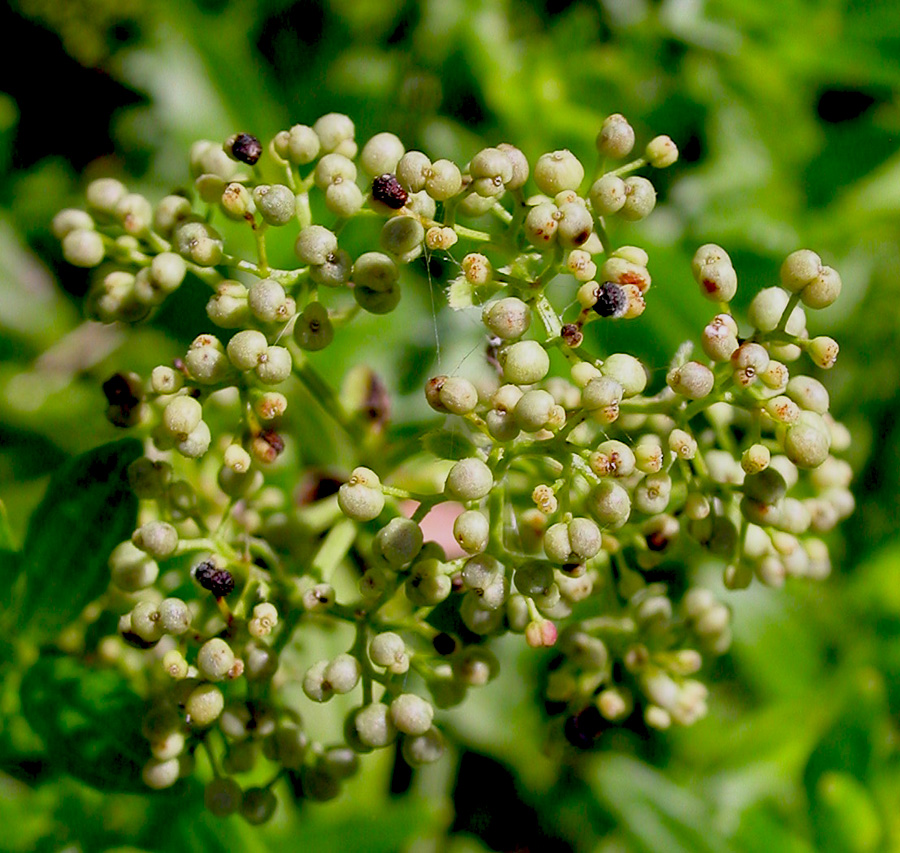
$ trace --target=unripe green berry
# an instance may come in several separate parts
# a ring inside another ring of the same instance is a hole
[[[118,202],[126,195],[127,191],[124,185],[118,180],[111,178],[101,178],[93,181],[87,186],[85,193],[88,205],[95,210],[108,215],[112,215]]]
[[[95,231],[78,229],[70,231],[62,238],[62,246],[63,254],[67,262],[77,267],[88,268],[98,266],[105,256],[105,249],[101,235]]]
[[[635,470],[635,455],[631,448],[622,442],[615,440],[608,440],[601,443],[589,458],[589,463],[592,470],[599,476],[627,477]]]
[[[482,321],[491,333],[504,340],[512,340],[526,333],[531,323],[531,310],[526,303],[515,297],[507,297],[496,301],[488,303],[484,308],[482,314]]]
[[[152,206],[148,200],[139,194],[130,193],[123,196],[116,204],[114,214],[128,235],[142,235],[148,230],[152,222],[153,214]]]
[[[594,213],[599,216],[606,216],[614,214],[621,210],[627,198],[625,182],[619,177],[608,173],[595,181],[590,190],[589,196]]]
[[[312,128],[320,141],[322,151],[327,152],[333,151],[346,141],[353,140],[355,133],[354,123],[348,116],[338,113],[329,113],[317,119]]]
[[[272,791],[267,788],[256,787],[247,789],[243,795],[240,808],[241,816],[252,825],[261,825],[269,821],[277,808],[277,800]]]
[[[157,605],[149,601],[141,601],[136,604],[130,615],[130,623],[131,631],[146,642],[151,643],[158,641],[163,636],[163,630],[160,624],[160,615]]]
[[[828,392],[822,383],[811,377],[801,375],[791,378],[787,385],[786,392],[787,396],[798,404],[802,409],[822,415],[828,411],[830,402]]]
[[[430,173],[426,179],[424,188],[430,197],[437,201],[446,201],[458,195],[462,188],[462,177],[458,166],[450,160],[440,159],[431,164]]]
[[[162,663],[163,669],[169,677],[175,680],[181,680],[187,677],[190,669],[187,661],[178,649],[171,649],[163,655]],[[167,631],[167,633],[176,633],[171,631]]]
[[[71,208],[67,208],[58,212],[54,217],[51,224],[51,230],[55,238],[62,241],[66,235],[74,231],[81,230],[89,231],[94,229],[94,222],[91,216],[84,211]]]
[[[752,342],[745,342],[736,349],[730,359],[736,382],[742,386],[748,386],[756,382],[760,374],[764,372],[768,366],[770,358],[765,348],[759,344]]]
[[[581,392],[581,407],[588,411],[593,411],[613,408],[617,408],[624,395],[624,389],[618,381],[610,376],[603,375],[590,380]]]
[[[293,332],[296,343],[303,349],[309,351],[317,351],[327,347],[334,339],[334,330],[328,315],[327,309],[319,302],[310,302],[296,321]]]
[[[645,390],[648,379],[646,370],[638,359],[626,353],[613,353],[605,359],[600,368],[602,375],[615,380],[622,388],[624,397],[630,397],[640,394]]]
[[[374,665],[386,667],[395,672],[405,672],[409,665],[409,660],[404,641],[399,635],[393,632],[383,632],[375,636],[370,643],[369,654]],[[404,669],[397,671],[396,667],[405,665]]]
[[[382,228],[380,236],[380,245],[386,251],[396,256],[404,256],[417,250],[421,250],[425,237],[424,227],[418,220],[408,216],[396,216],[387,220]]]
[[[141,526],[133,533],[132,540],[134,545],[155,559],[163,559],[173,553],[178,543],[178,534],[173,525],[163,521],[152,521]]]
[[[430,703],[413,693],[402,693],[392,701],[389,709],[391,719],[398,731],[408,735],[423,735],[430,730],[434,714],[434,708]]]
[[[738,282],[736,273],[729,261],[710,262],[703,264],[701,271],[697,279],[702,294],[711,301],[720,302],[730,302],[734,297],[737,291]]]
[[[555,204],[549,202],[545,202],[532,207],[528,212],[524,222],[523,229],[526,237],[529,242],[540,249],[547,247],[555,243],[559,222],[559,211]]]
[[[833,338],[826,336],[819,336],[809,341],[807,352],[814,363],[819,367],[823,369],[830,369],[835,365],[839,351],[839,345]]]
[[[715,379],[714,375],[709,368],[698,362],[688,362],[680,367],[670,370],[666,378],[667,384],[676,393],[693,400],[701,399],[709,395],[713,388]]]
[[[811,282],[817,278],[823,266],[819,255],[807,248],[790,253],[782,264],[780,271],[780,280],[783,287],[792,292],[800,292]]]
[[[186,436],[176,443],[176,449],[184,456],[188,458],[198,458],[204,455],[208,451],[211,440],[211,433],[208,424],[201,420],[197,427]]]
[[[396,264],[388,256],[378,252],[367,252],[360,256],[356,261],[353,268],[353,279],[357,287],[364,287],[376,292],[388,292],[398,280],[399,274]]]
[[[522,151],[516,147],[508,143],[500,143],[497,147],[507,158],[512,165],[512,176],[504,181],[507,189],[512,190],[521,188],[526,182],[528,178],[530,169],[527,159]]]
[[[353,727],[361,743],[366,746],[373,748],[380,748],[388,745],[396,739],[397,731],[387,706],[381,703],[371,703],[358,710],[353,718]]]
[[[287,224],[294,216],[296,204],[294,193],[286,186],[279,184],[268,185],[262,184],[253,188],[252,197],[258,211],[266,223],[273,226],[281,226]]]
[[[204,804],[208,811],[217,817],[226,817],[237,812],[242,803],[243,793],[239,784],[233,779],[229,777],[217,777],[210,781],[204,789]]]
[[[235,664],[235,656],[230,646],[223,640],[219,638],[213,638],[205,643],[199,651],[197,661],[198,668],[202,676],[211,681],[220,681],[224,679]]]
[[[373,177],[387,173],[393,173],[405,152],[404,145],[396,135],[386,132],[381,132],[370,138],[363,147],[360,154],[360,164],[367,174]]]
[[[410,193],[421,192],[425,188],[428,177],[430,177],[431,161],[425,154],[419,151],[409,151],[400,158],[396,170],[396,176],[401,185]]]
[[[739,345],[737,337],[737,325],[729,314],[718,314],[705,328],[701,340],[701,344],[705,354],[714,361],[719,362],[728,361]]]
[[[322,226],[313,224],[306,227],[300,232],[295,243],[295,252],[299,259],[305,263],[313,265],[320,265],[325,263],[330,255],[338,250],[338,241],[333,232]]]
[[[161,199],[154,210],[153,229],[162,236],[167,238],[171,235],[174,228],[191,214],[191,205],[188,199],[179,195],[170,195]]]
[[[464,502],[481,499],[488,494],[493,486],[493,476],[490,469],[484,462],[476,458],[468,458],[457,461],[451,469],[444,486],[444,492],[448,497]]]
[[[766,504],[776,504],[785,496],[787,485],[781,473],[769,466],[755,473],[748,473],[744,481],[743,489],[745,495],[753,500]]]
[[[145,785],[154,790],[161,790],[173,786],[178,780],[180,776],[180,763],[177,757],[162,760],[154,758],[147,762],[143,767],[141,776]]]
[[[635,486],[633,497],[633,504],[635,509],[648,515],[655,515],[665,511],[670,500],[672,482],[668,474],[661,473],[649,474]]]
[[[201,266],[214,266],[221,260],[223,248],[223,241],[217,231],[203,221],[189,220],[178,225],[173,232],[173,248],[184,258]]]
[[[431,727],[428,731],[419,736],[405,737],[402,744],[402,754],[407,762],[413,768],[436,762],[443,756],[445,748],[444,740],[437,728]]]
[[[645,151],[645,156],[650,165],[656,168],[666,168],[672,165],[677,161],[679,153],[677,147],[670,137],[664,135],[660,135],[652,139],[647,145]]]
[[[346,694],[355,688],[361,676],[361,667],[356,658],[349,654],[341,654],[327,664],[324,670],[323,677],[334,693],[341,694]]]
[[[743,452],[741,459],[741,465],[746,474],[756,474],[767,468],[771,459],[771,454],[767,447],[758,443],[752,445]]]
[[[558,223],[557,238],[560,244],[567,248],[573,248],[584,245],[593,232],[593,219],[589,211],[581,204],[577,202],[562,204],[559,208],[560,218]]]
[[[287,348],[276,345],[267,347],[264,353],[259,357],[259,361],[255,369],[256,374],[260,381],[267,385],[275,385],[285,381],[291,374],[293,365],[290,353]]]
[[[568,189],[577,190],[584,178],[584,168],[576,156],[566,149],[543,154],[536,163],[533,172],[535,182],[541,191],[551,196]]]
[[[490,523],[484,514],[476,510],[467,510],[456,518],[453,529],[454,537],[462,549],[469,554],[481,553],[487,547],[490,530]]]
[[[546,427],[557,404],[550,393],[542,389],[535,389],[525,392],[516,404],[513,411],[516,425],[526,432],[536,432]]]
[[[291,127],[287,134],[287,138],[279,147],[278,153],[284,158],[297,165],[305,165],[314,161],[320,152],[321,144],[318,136],[314,130],[308,126],[299,124]]]
[[[525,385],[537,383],[547,375],[550,365],[549,355],[541,344],[536,341],[520,341],[507,346],[500,352],[499,357],[506,382],[521,385]]]
[[[156,581],[159,571],[158,564],[130,541],[125,541],[116,546],[110,555],[109,562],[112,582],[120,589],[127,592],[132,592],[149,587]]]
[[[631,499],[627,491],[619,484],[612,480],[604,480],[592,490],[588,500],[588,507],[591,512],[603,526],[616,529],[624,525],[630,516],[631,508]]]
[[[823,266],[816,277],[800,291],[801,299],[804,304],[814,309],[820,309],[829,306],[839,297],[842,287],[842,281],[840,275],[831,266]]]
[[[605,119],[596,140],[596,147],[602,156],[617,159],[621,159],[629,155],[634,145],[635,139],[634,130],[622,114],[613,114]]]
[[[343,249],[339,249],[328,256],[323,264],[310,266],[310,275],[315,283],[330,287],[339,287],[344,285],[349,281],[353,264],[349,254]]]
[[[748,309],[748,318],[755,328],[764,332],[770,332],[776,329],[789,301],[789,297],[786,291],[777,287],[763,289],[755,296]],[[789,317],[785,330],[792,335],[798,335],[806,327],[806,319],[804,311],[800,306],[796,306]]]
[[[338,502],[342,512],[351,519],[359,521],[369,521],[377,517],[381,512],[384,506],[384,496],[381,490],[380,481],[375,473],[366,468],[356,468],[352,473],[350,479],[340,487],[338,494]]]
[[[410,519],[402,518],[394,518],[375,535],[374,548],[394,569],[400,569],[410,565],[422,548],[423,542],[423,534],[419,525]]]
[[[452,414],[465,415],[473,411],[478,403],[478,395],[475,386],[468,380],[461,377],[450,376],[445,378],[440,387],[439,396],[440,403],[444,410]]]
[[[784,439],[784,447],[786,455],[793,463],[802,468],[814,468],[822,464],[827,457],[830,447],[829,436],[825,424],[821,421],[821,426],[808,420],[800,420],[787,427]],[[818,415],[808,411],[807,415],[821,419]]]
[[[222,328],[239,328],[245,325],[249,316],[248,291],[244,285],[234,281],[223,281],[216,287],[216,292],[207,303],[206,308],[207,315],[214,324]]]
[[[283,315],[287,297],[281,284],[271,279],[263,279],[253,283],[248,292],[248,304],[253,316],[264,323],[271,323],[288,318]]]
[[[618,214],[628,221],[637,221],[644,218],[650,214],[656,205],[656,192],[651,182],[645,178],[634,176],[624,179],[626,198],[625,202]]]
[[[255,330],[245,330],[233,335],[226,348],[226,352],[230,361],[238,370],[245,371],[255,369],[259,363],[261,358],[268,348],[268,342],[264,334]]]
[[[192,619],[192,613],[185,602],[177,598],[166,598],[160,603],[158,610],[160,615],[159,622],[165,633],[177,636],[183,634],[189,629]]]
[[[355,164],[349,159],[341,154],[335,153],[327,153],[320,159],[315,169],[314,178],[316,186],[324,192],[332,184],[347,182],[352,183],[356,181],[357,173]]]

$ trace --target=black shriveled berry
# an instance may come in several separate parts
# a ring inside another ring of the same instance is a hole
[[[238,133],[229,140],[230,146],[230,154],[234,159],[249,165],[254,165],[259,159],[262,153],[262,146],[260,140],[251,134],[245,133]]]
[[[436,652],[441,655],[448,655],[453,653],[457,647],[457,643],[453,636],[447,633],[443,632],[436,635],[432,640],[433,646]]]
[[[402,208],[408,199],[408,193],[393,174],[387,173],[374,178],[372,186],[372,197],[377,201],[394,210]]]
[[[607,726],[607,722],[602,716],[596,705],[589,705],[585,708],[565,720],[564,731],[566,739],[574,746],[580,749],[590,749],[598,737]]]
[[[139,392],[135,385],[127,376],[121,373],[116,373],[103,383],[102,389],[109,404],[129,409],[136,407],[140,401]]]
[[[614,282],[605,282],[597,289],[597,300],[592,309],[602,317],[618,317],[622,315],[627,307],[628,299],[624,289]]]
[[[583,342],[583,334],[577,324],[571,323],[563,326],[560,335],[562,340],[567,346],[575,348],[579,347]]]
[[[232,574],[228,571],[217,567],[210,561],[204,561],[197,566],[194,573],[197,581],[203,588],[209,591],[217,598],[223,598],[233,591],[235,584]]]

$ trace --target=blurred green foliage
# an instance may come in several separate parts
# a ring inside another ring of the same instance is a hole
[[[599,2],[500,0],[220,0],[57,3],[13,0],[0,13],[4,34],[38,70],[6,76],[0,94],[0,495],[0,577],[8,578],[31,516],[56,468],[72,455],[114,439],[99,384],[114,368],[144,371],[180,350],[202,322],[202,306],[185,297],[132,334],[82,325],[78,302],[87,280],[62,264],[47,223],[90,176],[120,175],[155,198],[187,181],[186,149],[193,140],[248,130],[262,137],[333,110],[353,115],[359,139],[389,128],[410,146],[464,162],[483,145],[510,140],[532,157],[565,146],[589,163],[599,122],[610,112],[624,112],[644,139],[667,132],[683,151],[678,165],[662,174],[662,205],[628,237],[649,249],[655,286],[642,322],[605,334],[600,348],[624,346],[659,369],[680,341],[695,336],[712,312],[690,281],[689,260],[699,242],[725,244],[749,293],[772,282],[784,253],[811,246],[841,271],[846,287],[838,305],[815,316],[816,329],[842,342],[840,366],[825,377],[836,414],[852,429],[858,511],[834,541],[837,571],[825,584],[733,593],[736,643],[716,668],[710,717],[693,728],[646,741],[625,731],[576,761],[545,749],[533,657],[502,646],[506,676],[443,717],[458,749],[436,768],[400,779],[387,756],[373,756],[339,802],[286,809],[263,831],[206,816],[195,793],[134,795],[123,778],[110,794],[89,787],[110,773],[79,779],[65,775],[79,720],[58,718],[34,668],[23,686],[11,673],[25,666],[8,625],[0,653],[8,662],[0,697],[0,850],[129,850],[180,851],[307,849],[375,850],[782,851],[883,851],[900,849],[900,544],[895,533],[900,490],[898,298],[900,291],[900,5],[890,0],[603,0]],[[422,415],[418,392],[438,339],[445,366],[457,364],[478,345],[473,325],[432,307],[449,275],[437,268],[410,290],[392,319],[386,348],[383,317],[359,322],[354,340],[337,342],[323,368],[334,382],[356,361],[375,366],[396,396],[400,423]],[[115,726],[123,708],[112,684],[76,679],[83,701],[96,703],[99,716],[86,730]],[[314,419],[296,423],[309,459],[333,455]],[[23,705],[39,709],[30,728],[20,714]]]

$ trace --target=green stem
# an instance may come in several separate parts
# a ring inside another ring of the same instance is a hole
[[[648,164],[647,158],[641,157],[607,173],[608,174],[620,177],[627,175]]]
[[[301,382],[309,393],[319,404],[358,445],[362,445],[365,439],[364,429],[349,415],[333,389],[319,374],[306,358],[295,358],[293,366],[293,373]]]
[[[345,518],[334,525],[329,531],[312,561],[311,572],[321,581],[328,582],[339,564],[344,558],[352,546],[357,534],[356,525],[351,519]]]
[[[794,292],[790,297],[777,326],[775,330],[777,332],[785,332],[791,315],[793,311],[799,303],[801,298],[801,292]]]

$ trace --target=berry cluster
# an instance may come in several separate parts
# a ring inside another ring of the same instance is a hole
[[[555,647],[544,687],[559,738],[586,749],[609,727],[630,721],[653,729],[692,724],[706,712],[707,689],[697,675],[707,657],[730,647],[730,610],[708,590],[692,586],[688,567],[709,556],[723,564],[726,587],[781,586],[787,576],[823,578],[831,566],[821,537],[853,510],[849,465],[836,456],[849,446],[849,433],[830,416],[825,386],[802,372],[804,354],[820,369],[833,367],[839,347],[830,337],[809,337],[805,310],[830,306],[842,289],[839,275],[808,249],[787,256],[777,284],[756,294],[745,321],[731,314],[738,276],[724,249],[705,244],[694,255],[692,275],[713,306],[695,357],[689,343],[678,350],[662,383],[631,353],[592,354],[587,326],[640,317],[651,286],[648,254],[638,246],[614,246],[606,229],[612,217],[634,222],[653,211],[656,190],[637,170],[671,166],[679,154],[668,136],[651,139],[642,156],[612,169],[607,161],[629,157],[636,134],[622,115],[607,117],[597,138],[595,178],[568,149],[544,153],[531,166],[522,151],[506,143],[478,151],[465,167],[406,148],[394,134],[379,133],[358,150],[350,118],[333,113],[278,133],[266,147],[247,132],[191,148],[192,193],[150,201],[108,178],[87,186],[87,210],[64,209],[52,223],[68,262],[95,270],[87,311],[102,322],[144,320],[182,284],[212,289],[206,309],[210,325],[173,364],[158,365],[148,378],[119,374],[104,385],[112,422],[145,436],[147,453],[130,468],[130,482],[142,502],[139,527],[112,553],[110,606],[118,610],[119,631],[99,644],[102,659],[127,671],[147,697],[145,782],[166,788],[190,771],[200,745],[208,763],[207,807],[219,816],[238,811],[252,824],[268,820],[277,805],[271,788],[285,777],[295,797],[334,798],[363,753],[396,743],[411,766],[438,760],[445,746],[434,715],[499,673],[489,638],[512,631],[533,648]],[[447,292],[453,309],[480,307],[491,377],[434,376],[424,397],[453,433],[455,458],[444,462],[436,489],[413,491],[387,447],[385,388],[371,375],[358,408],[348,407],[320,376],[309,353],[326,348],[359,310],[383,315],[398,306],[403,268],[436,252],[461,269]],[[306,471],[294,495],[266,479],[292,438],[279,424],[300,387],[319,400],[356,445],[358,467],[341,476]],[[321,743],[303,725],[303,702],[324,703],[343,693],[356,697],[340,743]],[[296,649],[310,632],[331,624],[351,626],[347,650],[298,669]],[[379,247],[353,257],[340,243],[348,224],[380,219]],[[268,230],[295,228],[296,268],[270,267],[266,242]],[[438,506],[453,525],[441,542],[425,541],[421,521]],[[230,244],[252,234],[254,261],[227,252],[224,232]],[[570,289],[560,310],[546,289],[557,279]],[[454,256],[457,242],[480,249]]]

